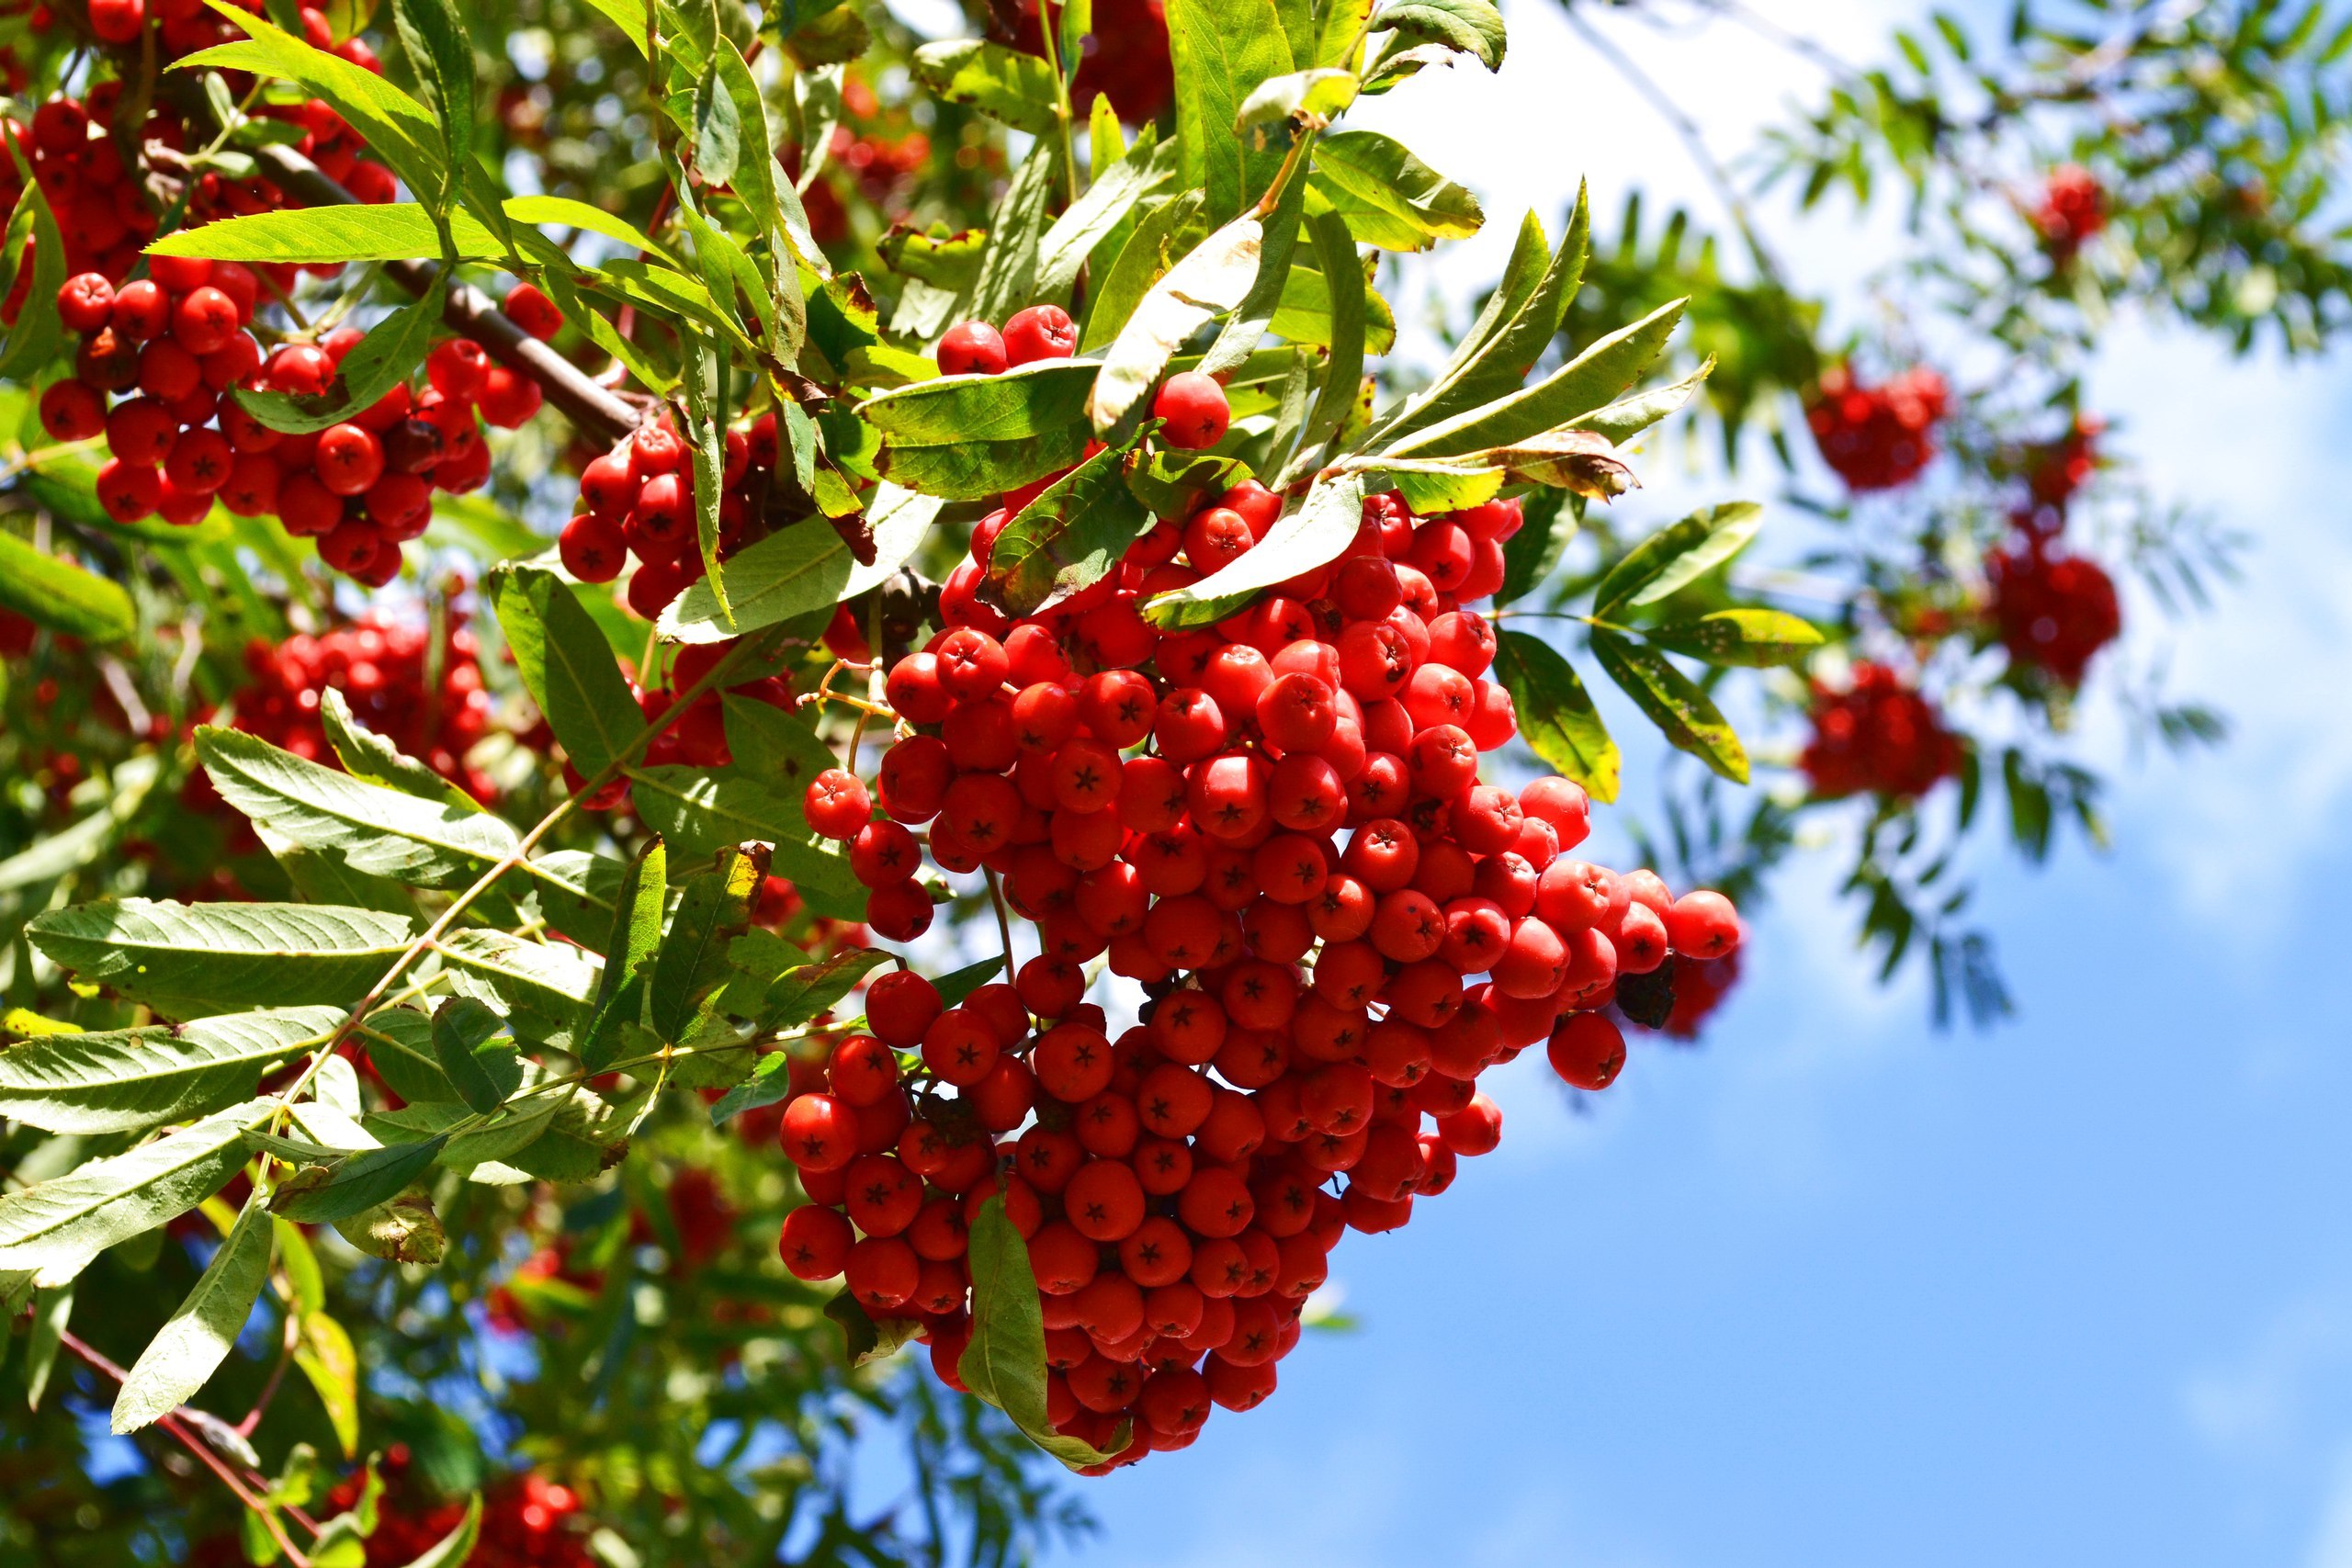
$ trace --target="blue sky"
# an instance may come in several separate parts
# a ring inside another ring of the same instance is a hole
[[[2169,662],[2172,688],[2222,705],[2237,733],[2217,755],[2135,758],[2120,723],[2093,721],[2083,751],[2113,776],[2114,852],[2069,848],[2041,873],[1987,860],[1981,902],[2023,1012],[1991,1035],[1934,1035],[1919,988],[1871,987],[1821,858],[1788,880],[1755,931],[1747,981],[1699,1053],[1644,1047],[1619,1084],[1579,1116],[1535,1058],[1500,1074],[1506,1141],[1398,1235],[1348,1238],[1333,1261],[1360,1332],[1313,1338],[1283,1364],[1280,1396],[1247,1417],[1218,1416],[1195,1447],[1087,1488],[1105,1531],[1081,1560],[1146,1568],[1559,1562],[1602,1568],[2244,1564],[2260,1568],[2352,1568],[2352,1257],[2340,1214],[2352,1184],[2349,911],[2339,889],[2352,885],[2352,373],[2344,366],[2233,365],[2198,342],[2126,325],[2092,384],[2159,490],[2209,506],[2258,540],[2245,586],[2185,629],[2134,602],[2129,663]],[[1549,7],[1517,5],[1506,73],[1422,79],[1369,118],[1486,196],[1491,233],[1436,270],[1449,289],[1491,278],[1520,209],[1555,220],[1579,172],[1612,216],[1630,178],[1704,207],[1705,189],[1655,119],[1597,75]],[[1725,151],[1811,81],[1799,66],[1734,33],[1668,44],[1620,26],[1631,47],[1675,75]],[[1821,0],[1765,7],[1863,59],[1903,7]],[[1832,221],[1792,235],[1786,250],[1807,278],[1854,276],[1871,240]]]

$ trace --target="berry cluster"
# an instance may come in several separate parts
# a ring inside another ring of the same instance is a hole
[[[1994,554],[1987,561],[1994,619],[2003,643],[2014,662],[2038,669],[2066,688],[2079,686],[2091,658],[2120,634],[2121,621],[2118,594],[2110,578],[2095,561],[2061,551],[2043,535],[2029,532],[2020,545]]]
[[[452,608],[437,650],[425,626],[401,623],[373,612],[320,635],[297,634],[276,645],[256,637],[246,646],[243,663],[252,680],[234,697],[235,726],[309,761],[336,765],[320,715],[322,694],[330,688],[342,694],[356,720],[486,803],[497,794],[493,781],[464,760],[491,727],[493,705],[478,661],[478,643],[461,611]]]
[[[1136,540],[1119,570],[1069,601],[1011,625],[950,584],[939,635],[888,670],[888,705],[912,730],[883,757],[876,796],[844,769],[820,774],[803,801],[812,829],[847,841],[878,934],[905,941],[927,929],[933,908],[916,870],[987,871],[1039,933],[1042,953],[952,1008],[916,973],[885,974],[868,990],[865,1026],[820,1061],[796,1062],[781,1136],[813,1202],[788,1216],[780,1246],[790,1269],[811,1280],[841,1275],[870,1314],[919,1319],[949,1382],[968,1332],[966,1226],[991,1193],[1026,1240],[1047,1324],[1052,1420],[1100,1448],[1134,1418],[1123,1461],[1190,1443],[1215,1404],[1246,1410],[1265,1398],[1341,1234],[1394,1230],[1452,1180],[1457,1157],[1495,1147],[1501,1118],[1477,1077],[1540,1041],[1567,1082],[1600,1089],[1623,1065],[1623,1036],[1602,1014],[1619,976],[1732,950],[1740,929],[1728,901],[1569,858],[1588,832],[1589,798],[1573,782],[1544,777],[1516,794],[1478,781],[1478,758],[1516,733],[1509,695],[1487,679],[1496,641],[1485,617],[1460,606],[1498,587],[1515,502],[1419,520],[1393,493],[1370,499],[1351,549],[1216,628],[1164,635],[1137,614],[1143,599],[1192,581],[1252,548],[1280,513],[1280,498],[1248,480]],[[1142,1021],[1113,1041],[1080,966],[1100,955],[1150,996]],[[972,560],[985,559],[1004,513],[975,529]]]
[[[1813,734],[1803,752],[1800,764],[1818,797],[1834,798],[1867,792],[1898,797],[1917,797],[1959,769],[1961,742],[1944,728],[1933,705],[1892,669],[1868,661],[1855,665],[1849,689],[1837,693],[1816,683],[1814,689]]]
[[[1807,421],[1823,458],[1853,491],[1869,491],[1895,488],[1915,479],[1937,452],[1932,427],[1946,415],[1949,393],[1945,379],[1932,368],[1918,366],[1876,386],[1865,385],[1845,365],[1826,371],[1807,412]]]
[[[615,581],[634,558],[638,565],[624,592],[629,608],[650,621],[708,570],[699,547],[696,480],[690,452],[666,409],[582,468],[579,513],[563,528],[559,549],[567,570],[582,581],[602,583]],[[746,429],[727,430],[719,513],[719,554],[724,558],[748,541],[778,456],[775,416],[763,413]],[[707,725],[716,729],[717,698],[712,696]],[[702,765],[723,765],[724,754]]]
[[[2040,202],[2031,214],[2033,225],[2054,265],[2062,268],[2071,263],[2084,243],[2106,227],[2105,192],[2096,175],[2079,165],[2066,164],[2051,171]]]
[[[96,476],[97,499],[113,518],[127,523],[153,514],[180,526],[200,522],[216,500],[241,517],[277,516],[289,535],[315,539],[322,560],[366,585],[381,586],[400,571],[401,542],[420,536],[430,521],[433,491],[465,491],[486,482],[492,459],[477,419],[512,429],[536,413],[542,397],[537,382],[492,362],[471,339],[445,340],[427,356],[424,391],[398,385],[353,419],[311,434],[288,434],[266,426],[230,393],[240,387],[312,395],[327,392],[342,359],[365,335],[358,327],[339,326],[314,342],[290,337],[266,354],[251,327],[261,284],[254,269],[238,263],[153,256],[151,276],[115,288],[101,273],[79,274],[62,287],[58,303],[66,326],[83,334],[73,377],[50,386],[38,405],[44,430],[61,443],[105,435],[111,457]],[[527,284],[509,295],[510,309],[554,332],[553,309]]]
[[[2097,444],[2106,426],[2096,415],[2079,414],[2060,438],[2030,449],[2023,468],[2036,512],[2047,511],[2062,518],[2070,502],[2089,480],[2099,466]]]

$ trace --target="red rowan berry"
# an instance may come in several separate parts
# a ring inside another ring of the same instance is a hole
[[[904,1305],[912,1298],[921,1280],[921,1261],[905,1241],[898,1237],[868,1235],[851,1247],[843,1269],[849,1293],[870,1312],[888,1312]]]
[[[837,767],[821,771],[804,790],[802,806],[810,828],[823,837],[845,841],[853,839],[871,819],[871,804],[864,784],[855,775]]]
[[[517,282],[506,293],[501,306],[502,312],[533,337],[545,341],[552,340],[561,329],[565,319],[561,311],[548,297],[536,286],[527,282]]]
[[[855,1156],[856,1116],[852,1109],[830,1095],[809,1094],[794,1099],[786,1108],[780,1134],[785,1153],[797,1167],[820,1172],[842,1169]]]
[[[1614,1023],[1600,1013],[1576,1013],[1560,1021],[1550,1037],[1546,1053],[1555,1074],[1573,1087],[1595,1091],[1608,1088],[1622,1069],[1625,1059],[1623,1037]]]
[[[966,321],[949,328],[940,340],[935,356],[942,376],[975,374],[988,376],[1001,374],[1009,366],[1006,342],[994,327],[981,321]]]
[[[899,884],[874,890],[868,901],[867,922],[876,933],[890,941],[910,942],[928,929],[933,917],[933,902],[922,885],[911,878]]]
[[[1070,357],[1076,351],[1078,337],[1075,322],[1059,306],[1049,305],[1034,306],[1017,312],[1006,321],[1001,345],[1005,364],[1015,367],[1042,360]]]
[[[803,1280],[820,1281],[838,1277],[843,1270],[855,1238],[849,1220],[833,1209],[807,1204],[790,1211],[784,1220],[779,1237],[779,1255],[790,1272]]]
[[[1160,437],[1170,446],[1190,451],[1215,446],[1224,436],[1231,417],[1224,388],[1208,376],[1197,371],[1187,371],[1170,377],[1161,386],[1153,402],[1152,415],[1165,423]]]

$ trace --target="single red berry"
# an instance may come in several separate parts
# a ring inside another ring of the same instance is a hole
[[[517,282],[506,294],[501,307],[504,314],[533,337],[545,341],[553,339],[563,326],[565,319],[561,311],[548,297],[536,286],[527,282]]]
[[[1069,357],[1076,352],[1078,334],[1074,321],[1060,307],[1049,304],[1027,308],[1014,314],[1005,324],[1001,343],[1006,363],[1015,367],[1041,360]]]
[[[941,339],[935,356],[942,375],[999,375],[1009,367],[1007,342],[989,322],[968,320],[950,327]]]
[[[1161,436],[1169,446],[1188,451],[1213,447],[1224,437],[1231,418],[1225,389],[1213,378],[1195,370],[1172,375],[1163,383],[1154,400],[1152,414],[1165,423]]]

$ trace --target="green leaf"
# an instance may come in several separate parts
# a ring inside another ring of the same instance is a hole
[[[1049,469],[1078,461],[1088,435],[1083,422],[1089,395],[1100,365],[1091,359],[1040,360],[995,377],[967,376],[944,377],[880,393],[859,406],[857,413],[883,434],[884,445],[877,465],[887,476],[912,490],[903,472],[978,476],[951,488],[923,486],[924,493],[953,499],[979,499],[1035,479]],[[1023,478],[999,482],[1014,471]]]
[[[1618,797],[1622,758],[1589,695],[1567,660],[1551,645],[1527,633],[1506,629],[1499,633],[1494,665],[1495,676],[1510,695],[1522,738],[1539,757],[1587,789],[1593,798],[1607,805]]]
[[[846,949],[822,960],[785,969],[768,987],[757,1021],[761,1032],[783,1030],[810,1021],[840,1002],[865,975],[893,961],[893,955],[883,949]]]
[[[1628,327],[1600,340],[1544,380],[1509,396],[1439,422],[1388,448],[1388,456],[1446,457],[1510,445],[1543,432],[1578,423],[1580,417],[1600,410],[1646,370],[1657,358],[1679,321],[1688,301],[1677,299]]]
[[[34,1293],[28,1345],[27,1381],[28,1407],[39,1409],[74,1306],[74,1290],[70,1281],[62,1286],[40,1289]]]
[[[1372,28],[1391,30],[1400,35],[1443,45],[1458,52],[1472,55],[1491,72],[1499,70],[1506,52],[1506,29],[1500,12],[1486,0],[1396,0],[1374,16]]]
[[[317,263],[399,260],[439,255],[442,243],[429,209],[418,202],[278,209],[221,219],[168,233],[145,248],[149,256],[185,256],[254,263]],[[452,235],[460,261],[491,261],[504,254],[492,233],[469,215],[458,212],[451,218]]]
[[[863,919],[866,892],[850,874],[846,853],[837,842],[819,838],[808,828],[798,789],[785,794],[757,780],[737,775],[712,775],[698,768],[669,766],[631,770],[632,797],[640,818],[682,857],[711,856],[726,846],[757,840],[774,845],[773,872],[789,880],[816,911],[841,919]]]
[[[447,1134],[413,1142],[396,1143],[355,1154],[332,1164],[301,1169],[282,1185],[270,1201],[271,1211],[295,1222],[311,1224],[342,1222],[389,1202],[425,1173],[448,1141]]]
[[[1711,355],[1689,374],[1678,380],[1617,400],[1569,422],[1574,428],[1593,431],[1622,446],[1684,407],[1712,373],[1716,362]]]
[[[101,644],[119,642],[134,635],[139,617],[130,595],[117,584],[39,548],[15,535],[0,530],[0,605],[50,630]]]
[[[991,957],[960,968],[938,978],[934,983],[944,1007],[954,1007],[961,1004],[982,986],[989,982],[1005,968],[1002,957]]]
[[[1108,348],[1086,408],[1098,435],[1118,423],[1159,378],[1177,347],[1205,323],[1240,305],[1256,281],[1264,235],[1258,218],[1246,214],[1213,232],[1167,273],[1142,298]]]
[[[1163,627],[1207,626],[1234,614],[1264,589],[1339,558],[1360,529],[1365,486],[1363,476],[1351,474],[1318,479],[1297,508],[1280,518],[1258,545],[1196,584],[1155,596],[1143,606],[1146,618]]]
[[[1362,392],[1366,319],[1366,290],[1356,250],[1342,220],[1336,213],[1322,213],[1309,220],[1320,279],[1324,281],[1329,316],[1329,345],[1330,350],[1317,400],[1303,431],[1299,449],[1302,461],[1316,460],[1355,408]]]
[[[1079,273],[1097,249],[1132,214],[1143,197],[1172,180],[1175,164],[1173,143],[1154,142],[1147,136],[1108,167],[1098,164],[1096,176],[1085,193],[1056,220],[1039,242],[1035,291],[1043,299],[1066,300]]]
[[[1762,523],[1762,509],[1757,502],[1736,502],[1702,509],[1649,536],[1611,569],[1595,590],[1594,615],[1606,618],[1627,607],[1649,604],[1669,596],[1715,567],[1732,558],[1752,540]]]
[[[1592,634],[1592,649],[1606,673],[1636,703],[1673,746],[1698,758],[1714,773],[1739,784],[1749,781],[1748,760],[1739,739],[1706,694],[1658,652],[1610,632],[1597,629]]]
[[[1758,668],[1795,664],[1824,643],[1821,632],[1804,620],[1782,612],[1759,608],[1733,608],[1645,631],[1647,640],[1668,650],[1696,657],[1716,666]]]
[[[324,1309],[324,1277],[315,1252],[302,1231],[291,1223],[273,1217],[270,1223],[289,1293],[288,1304],[297,1312],[316,1312]],[[356,1092],[356,1075],[351,1088]]]
[[[967,1259],[973,1285],[971,1337],[957,1363],[958,1377],[974,1395],[1003,1411],[1033,1442],[1073,1469],[1102,1462],[1126,1445],[1127,1428],[1124,1423],[1109,1454],[1054,1431],[1046,1413],[1046,1348],[1039,1295],[1025,1241],[1005,1214],[1002,1196],[994,1194],[984,1201],[969,1227]]]
[[[788,1055],[781,1050],[759,1057],[749,1076],[712,1103],[709,1111],[710,1123],[717,1128],[742,1111],[763,1108],[786,1099],[792,1091]]]
[[[206,1114],[251,1099],[265,1070],[325,1042],[342,1021],[342,1011],[330,1006],[225,1015],[179,1026],[41,1036],[0,1052],[0,1115],[59,1133],[141,1132],[164,1122]]]
[[[424,361],[442,321],[447,285],[446,274],[436,274],[427,291],[377,324],[341,360],[329,389],[321,395],[291,394],[238,387],[236,398],[259,421],[274,429],[295,434],[321,431],[366,412],[396,386],[406,382]]]
[[[849,1365],[863,1366],[896,1354],[922,1327],[919,1318],[891,1318],[876,1322],[845,1289],[830,1299],[823,1308],[824,1314],[842,1329]]]
[[[1115,256],[1103,265],[1099,259],[1085,303],[1080,339],[1080,354],[1096,355],[1116,337],[1138,301],[1180,258],[1196,246],[1210,231],[1205,200],[1199,191],[1186,190],[1146,209],[1121,240],[1115,233],[1102,243],[1107,250],[1112,239],[1120,239]]]
[[[400,751],[390,739],[356,723],[343,693],[330,686],[321,693],[320,712],[322,726],[337,758],[348,773],[426,801],[477,812],[486,810],[461,788],[424,763]],[[313,889],[303,887],[307,897]]]
[[[466,886],[518,847],[514,829],[495,816],[422,801],[305,761],[243,732],[208,726],[196,731],[197,754],[223,798],[245,816],[300,844],[334,853],[356,870],[420,887]]]
[[[457,931],[438,944],[456,990],[529,1016],[512,1019],[519,1033],[536,1021],[552,1043],[558,1032],[574,1024],[595,989],[599,966],[580,950],[568,944],[529,942],[497,931],[477,929]]]
[[[24,302],[0,352],[0,378],[23,384],[58,354],[65,336],[55,299],[65,277],[63,242],[49,197],[37,185],[28,181],[0,247],[0,298],[13,292],[20,282],[25,288]],[[23,254],[28,243],[34,247],[30,277],[22,276]]]
[[[605,947],[605,962],[588,1024],[583,1031],[578,1054],[583,1067],[593,1072],[604,1069],[616,1055],[623,1023],[639,1021],[647,968],[660,944],[667,881],[667,859],[664,842],[657,834],[629,866],[615,901],[613,927]]]
[[[523,1071],[514,1041],[506,1036],[504,1021],[483,1003],[469,996],[446,998],[433,1012],[431,1027],[436,1060],[466,1104],[478,1113],[492,1112],[519,1089]]]
[[[427,1017],[412,1008],[391,1008],[371,1014],[353,1033],[367,1050],[369,1062],[396,1094],[408,1102],[455,1101],[459,1098],[455,1087],[440,1068]]]
[[[440,191],[445,175],[444,137],[439,119],[424,105],[375,73],[322,51],[224,0],[209,0],[214,10],[249,36],[180,58],[174,69],[242,71],[294,82],[333,107],[357,132],[359,141],[414,193]]]
[[[471,159],[474,129],[473,91],[476,72],[473,50],[463,21],[448,0],[392,0],[395,25],[418,81],[426,88],[429,107],[437,113],[443,154],[450,169],[465,169]]]
[[[1201,496],[1220,493],[1250,474],[1247,466],[1236,458],[1172,450],[1154,452],[1126,470],[1125,481],[1132,494],[1153,516],[1175,518],[1188,516]]]
[[[938,501],[886,484],[872,497],[867,513],[876,556],[871,566],[859,564],[840,534],[822,518],[810,518],[772,535],[729,558],[721,568],[731,621],[707,582],[698,581],[664,611],[658,626],[664,639],[694,644],[718,642],[778,624],[864,594],[898,572],[933,527],[939,510]]]
[[[37,917],[26,930],[40,952],[86,983],[101,985],[130,999],[146,1001],[172,1017],[246,1008],[352,1002],[398,958],[415,929],[410,919],[363,908],[266,903],[187,905],[135,898],[75,906]]]
[[[218,1112],[180,1131],[0,1198],[0,1270],[30,1269],[49,1280],[69,1280],[104,1249],[178,1217],[220,1189],[247,1160],[243,1132],[265,1122],[277,1108],[277,1101],[260,1100]]]
[[[509,564],[494,570],[489,581],[493,608],[524,683],[582,776],[594,777],[616,761],[645,727],[644,717],[607,640],[570,586],[555,573],[541,567]]]
[[[1407,252],[1425,249],[1440,240],[1465,238],[1476,233],[1484,222],[1483,209],[1473,193],[1437,173],[1396,140],[1375,131],[1351,130],[1326,134],[1315,146],[1312,188],[1340,213],[1354,238],[1386,250]]]
[[[913,77],[933,96],[972,108],[1018,130],[1042,136],[1056,126],[1056,95],[1052,73],[1043,60],[992,42],[965,39],[926,44],[916,50],[909,65]]]
[[[187,1297],[142,1351],[121,1385],[112,1407],[109,1428],[118,1436],[142,1429],[192,1398],[212,1376],[235,1343],[266,1283],[272,1257],[274,1234],[258,1191],[251,1197]]]
[[[596,233],[616,241],[629,251],[649,253],[675,263],[668,248],[626,220],[589,203],[566,197],[548,195],[526,195],[508,198],[503,205],[506,216],[513,221],[537,226],[550,225]],[[384,207],[371,207],[365,210],[382,211]]]
[[[348,1335],[337,1321],[321,1310],[303,1313],[293,1359],[318,1395],[346,1459],[356,1457],[359,1430],[358,1359]],[[314,1549],[311,1558],[314,1564],[322,1562],[322,1554]],[[287,1234],[299,1234],[288,1227]]]
[[[677,909],[656,956],[650,982],[649,1016],[653,1032],[665,1044],[683,1044],[709,1015],[712,998],[728,977],[727,946],[749,928],[752,903],[765,878],[770,857],[766,844],[752,842],[729,846],[719,851],[715,867],[688,878]]]
[[[421,1195],[404,1195],[334,1222],[337,1232],[364,1254],[393,1262],[435,1268],[444,1255],[447,1242],[445,1230],[428,1201]]]
[[[1548,578],[1580,529],[1579,518],[1565,492],[1548,489],[1525,497],[1522,527],[1505,543],[1505,582],[1493,597],[1497,607],[1516,601]]]
[[[1040,138],[1017,170],[995,213],[967,308],[970,317],[1000,321],[1035,299],[1038,265],[1043,238],[1050,224],[1052,203],[1062,188],[1063,156],[1058,139]]]
[[[1356,76],[1350,71],[1329,68],[1315,68],[1272,77],[1258,85],[1239,105],[1234,127],[1237,136],[1245,136],[1256,127],[1283,124],[1296,118],[1328,122],[1353,103],[1360,85]]]
[[[991,549],[988,576],[1010,614],[1025,616],[1084,590],[1116,568],[1127,547],[1152,522],[1125,482],[1134,456],[1130,449],[1105,448],[1049,486],[1007,524]]]
[[[1270,185],[1283,159],[1280,150],[1252,147],[1233,131],[1242,104],[1263,83],[1298,67],[1273,0],[1171,0],[1165,7],[1174,84],[1180,185],[1204,192],[1209,221],[1221,224],[1241,212]]]

